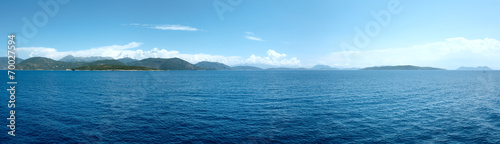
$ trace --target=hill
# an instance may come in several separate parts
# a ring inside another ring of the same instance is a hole
[[[201,68],[190,63],[184,60],[177,58],[164,59],[160,58],[148,58],[136,62],[132,62],[127,65],[134,66],[139,66],[151,68],[155,69],[166,70],[204,70],[204,68]]]
[[[360,70],[361,68],[352,67],[350,68],[340,68],[337,70]]]
[[[194,65],[199,67],[202,68],[216,70],[229,70],[232,68],[222,63],[217,62],[213,62],[203,61],[201,62],[200,62]]]
[[[235,66],[230,68],[232,69],[230,70],[264,70],[262,68],[251,66]]]
[[[492,70],[492,69],[486,66],[481,66],[477,67],[473,68],[475,67],[461,67],[456,70]]]
[[[308,70],[304,68],[292,68],[280,67],[278,68],[269,68],[265,70]]]
[[[0,69],[2,70],[6,70],[9,64],[8,63],[8,57],[0,57]],[[24,60],[20,58],[17,58],[16,56],[16,60],[14,61],[16,61],[15,65],[17,66],[18,64]],[[15,68],[18,69],[17,67]]]
[[[85,65],[88,63],[80,62],[68,62],[56,61],[48,58],[40,57],[33,57],[23,61],[16,66],[16,69],[25,70],[64,70],[68,69]]]
[[[128,63],[140,61],[135,59],[129,58],[128,57],[126,58],[116,59],[119,61],[126,64]]]
[[[126,65],[126,64],[117,60],[98,60],[100,61],[95,61],[87,64],[85,64],[89,66],[96,65]]]
[[[117,65],[86,65],[88,66],[83,66],[72,69],[75,70],[138,70],[136,71],[145,70],[156,70],[158,69],[154,69],[145,67],[135,66]]]
[[[205,68],[201,68],[181,59],[177,58],[164,59],[158,58],[152,58],[144,59],[140,61],[130,62],[128,66],[137,66],[135,67],[127,67],[127,65],[122,62],[118,60],[98,60],[90,63],[84,62],[70,62],[56,61],[48,58],[40,57],[33,57],[23,61],[16,66],[16,69],[25,70],[60,70],[73,69],[78,68],[78,70],[107,70],[111,69],[128,70],[205,70]],[[141,67],[146,67],[151,69],[139,68]],[[88,67],[82,67],[86,65]],[[124,67],[117,67],[122,66]]]
[[[383,66],[373,67],[369,67],[361,69],[362,70],[445,70],[445,69],[429,67],[421,67],[409,65],[400,65],[398,66]]]
[[[337,68],[333,68],[327,65],[317,65],[311,68],[313,70],[339,70]]]
[[[110,57],[90,56],[92,57],[75,57],[71,55],[69,55],[64,57],[60,59],[59,60],[59,61],[68,62],[91,62],[101,60],[114,59]]]

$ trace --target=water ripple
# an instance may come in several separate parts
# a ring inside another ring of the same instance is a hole
[[[19,71],[18,119],[17,123],[18,136],[11,138],[6,135],[0,136],[4,142],[15,143],[141,143],[500,143],[500,72],[494,71],[486,73],[471,71],[177,71],[155,72],[87,72],[43,71]],[[2,107],[2,111],[6,111],[6,107]]]

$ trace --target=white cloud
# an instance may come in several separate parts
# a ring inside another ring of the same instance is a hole
[[[190,31],[198,31],[198,29],[196,28],[191,27],[187,26],[177,25],[160,25],[162,26],[158,26],[150,27],[154,29],[167,30],[175,30]]]
[[[271,59],[280,59],[286,57],[286,54],[283,53],[283,54],[278,53],[274,50],[269,50],[266,52],[269,57],[271,57]]]
[[[252,55],[247,59],[244,61],[248,64],[262,64],[276,66],[289,66],[296,67],[301,66],[300,61],[295,57],[288,59],[286,59],[286,54],[280,54],[273,50],[269,50],[265,53],[267,53],[267,57],[262,57],[254,55]]]
[[[133,42],[123,45],[117,45],[105,46],[83,50],[73,51],[59,51],[55,48],[37,47],[26,47],[18,48],[18,56],[22,58],[36,57],[45,57],[58,60],[65,56],[70,55],[78,57],[88,57],[92,56],[111,57],[117,59],[127,57],[136,59],[153,58],[173,58],[175,57],[183,59],[191,63],[196,63],[202,61],[220,62],[229,65],[259,64],[262,64],[276,66],[300,66],[300,61],[296,58],[286,59],[286,54],[277,52],[273,50],[267,50],[267,57],[263,57],[252,55],[247,59],[245,59],[239,56],[228,56],[204,54],[203,53],[195,54],[184,54],[177,51],[171,51],[164,49],[153,48],[153,49],[144,51],[140,49],[136,50],[129,50],[132,48],[139,48],[143,43]]]
[[[264,40],[256,36],[255,35],[253,32],[245,32],[246,35],[245,38],[251,40],[260,41],[264,41]]]
[[[41,56],[50,58],[55,59],[53,58],[59,59],[65,56],[71,54],[68,52],[59,52],[55,49],[54,48],[36,47],[23,47],[21,48],[17,48],[18,56],[18,57],[25,58]]]
[[[500,41],[488,38],[482,39],[471,40],[461,37],[450,38],[443,41],[403,48],[392,48],[376,50],[361,50],[337,52],[332,53],[320,60],[335,66],[358,67],[363,67],[385,65],[406,65],[431,66],[451,69],[455,69],[461,66],[487,66],[500,68]]]
[[[164,25],[166,24],[161,25],[149,24],[145,24],[131,23],[133,24],[129,24],[129,25],[148,28],[154,29],[165,30],[172,30],[189,31],[200,31],[200,29],[188,26],[178,25]]]
[[[260,41],[264,41],[260,38],[259,38],[252,36],[246,36],[244,37],[250,40]]]
[[[18,55],[23,58],[30,57],[39,56],[46,57],[57,60],[65,56],[70,55],[81,57],[97,56],[110,57],[116,58],[119,53],[131,51],[126,49],[136,48],[143,44],[142,43],[132,42],[125,45],[114,45],[88,49],[84,50],[74,51],[67,51],[61,52],[54,48],[38,47],[26,47],[18,48],[17,51],[18,51]]]

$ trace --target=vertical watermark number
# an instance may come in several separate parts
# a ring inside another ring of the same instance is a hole
[[[8,79],[7,83],[8,87],[7,92],[8,90],[10,97],[9,95],[10,100],[8,102],[9,113],[10,115],[7,119],[10,123],[6,126],[10,128],[8,132],[9,135],[14,136],[15,136],[15,92],[16,94],[15,88],[17,83],[15,78],[15,66],[16,60],[15,62],[16,56],[15,35],[13,34],[9,34],[11,35],[8,35],[8,71]]]

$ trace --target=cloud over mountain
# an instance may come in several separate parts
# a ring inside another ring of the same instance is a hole
[[[461,37],[450,38],[443,41],[413,46],[404,48],[392,48],[373,50],[364,50],[348,51],[334,52],[322,58],[321,60],[336,66],[359,67],[364,67],[382,65],[409,65],[430,66],[441,67],[451,69],[455,69],[461,66],[476,66],[480,65],[497,66],[500,59],[500,41],[488,38],[482,39],[476,39],[472,40]]]
[[[286,59],[286,57],[287,55],[283,53],[279,53],[273,50],[268,49],[267,53],[266,51],[267,55],[266,57],[262,57],[254,55],[251,55],[245,62],[249,64],[264,64],[276,66],[300,66],[300,60],[299,60],[295,57],[289,58],[291,59]]]
[[[150,50],[144,50],[140,49],[134,50],[130,50],[133,48],[138,48],[143,44],[138,42],[132,42],[124,45],[116,45],[106,46],[75,51],[59,51],[55,48],[37,47],[26,47],[18,48],[18,56],[22,58],[37,57],[45,57],[58,60],[68,55],[72,55],[78,57],[88,57],[92,56],[111,57],[116,59],[128,57],[133,59],[156,58],[173,58],[175,57],[180,58],[192,63],[195,63],[203,61],[220,62],[228,65],[251,64],[262,64],[276,66],[300,66],[300,61],[295,57],[288,59],[286,54],[277,52],[273,50],[267,50],[267,56],[259,56],[252,54],[249,58],[245,59],[239,56],[229,56],[205,54],[201,53],[197,54],[185,54],[178,51],[154,48]]]

